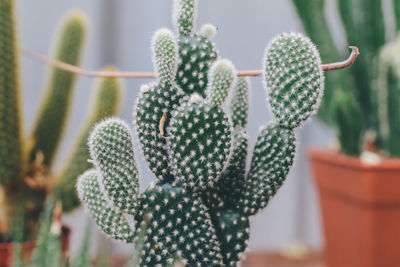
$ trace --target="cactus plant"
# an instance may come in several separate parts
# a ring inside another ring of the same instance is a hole
[[[343,153],[353,156],[357,156],[363,151],[362,147],[394,157],[400,157],[400,148],[396,138],[399,134],[398,122],[399,110],[395,108],[400,105],[396,93],[399,89],[396,81],[398,73],[393,66],[394,62],[391,58],[398,54],[400,47],[393,45],[399,40],[393,40],[385,44],[386,38],[386,29],[384,13],[382,9],[382,0],[339,0],[337,4],[345,30],[348,43],[357,43],[363,55],[351,70],[332,72],[327,75],[327,93],[320,110],[324,110],[321,119],[333,125],[338,131],[339,139]],[[330,60],[340,54],[333,42],[334,38],[330,32],[325,13],[325,0],[292,0],[303,23],[305,31],[318,46],[323,60]],[[396,31],[399,31],[400,19],[400,1],[394,0],[393,5],[396,23]],[[343,107],[339,102],[350,105],[349,107]],[[351,136],[351,141],[347,138],[341,137]]]
[[[233,64],[225,59],[218,59],[208,69],[206,87],[201,80],[186,75],[186,83],[181,80],[185,73],[178,73],[183,69],[192,70],[191,74],[198,73],[198,67],[208,65],[199,61],[195,55],[191,62],[187,62],[188,47],[182,44],[182,36],[192,36],[197,0],[178,0],[175,4],[175,23],[178,35],[177,40],[171,31],[164,28],[155,32],[152,43],[154,64],[157,75],[156,82],[142,86],[134,110],[134,123],[148,166],[158,179],[143,192],[139,191],[139,173],[136,166],[134,148],[131,130],[126,123],[116,118],[110,118],[99,123],[91,133],[88,143],[94,167],[86,171],[78,178],[77,189],[84,206],[102,231],[114,238],[135,244],[141,251],[134,255],[131,264],[142,266],[172,266],[176,261],[191,266],[236,266],[247,246],[249,235],[249,218],[265,208],[285,180],[294,160],[296,141],[294,129],[302,125],[317,111],[323,95],[324,75],[319,52],[307,37],[300,34],[281,34],[269,43],[264,58],[264,79],[275,120],[261,127],[253,153],[250,170],[246,172],[248,137],[246,133],[250,84],[248,78],[238,78]],[[232,94],[229,115],[222,106],[228,95]],[[203,27],[204,36],[210,36],[211,25]],[[210,50],[201,58],[210,58],[215,52]],[[131,215],[134,219],[135,231],[129,219]]]
[[[91,228],[91,221],[87,222],[85,234],[77,255],[74,259],[71,264],[67,254],[62,248],[62,224],[61,220],[62,210],[61,202],[55,200],[55,199],[51,197],[46,200],[44,208],[41,215],[39,230],[35,240],[37,244],[33,252],[32,259],[29,259],[22,249],[23,237],[22,225],[20,217],[17,226],[13,229],[16,230],[14,240],[15,240],[11,266],[16,267],[28,266],[33,267],[43,267],[52,266],[56,267],[61,266],[68,266],[85,267],[90,265],[90,250]]]
[[[379,58],[380,65],[379,66],[379,78],[378,80],[380,89],[378,93],[380,126],[383,146],[390,155],[396,157],[400,157],[400,143],[397,137],[399,136],[400,132],[400,83],[400,60],[399,56],[400,46],[400,37],[397,37],[393,42],[389,43],[382,48]]]
[[[57,197],[65,202],[69,210],[79,205],[74,188],[77,174],[88,168],[86,162],[89,157],[88,153],[84,149],[86,141],[78,143],[74,157],[61,174],[52,174],[52,163],[66,123],[68,116],[76,75],[57,68],[51,68],[46,94],[30,138],[26,140],[22,140],[22,118],[20,102],[19,59],[19,49],[16,31],[15,0],[5,0],[0,2],[0,43],[3,48],[0,52],[0,57],[3,63],[0,72],[0,143],[0,181],[2,200],[0,208],[2,213],[1,232],[6,238],[11,236],[12,231],[11,227],[16,218],[24,216],[24,236],[27,240],[33,237],[46,196],[53,193],[54,185],[58,189],[54,191]],[[66,16],[62,22],[54,56],[58,59],[75,65],[79,63],[83,48],[86,32],[86,22],[83,14],[79,11],[73,11]],[[99,82],[96,102],[93,106],[93,113],[82,135],[81,140],[86,140],[89,131],[93,125],[104,117],[116,114],[120,97],[120,84],[114,79],[104,79]]]

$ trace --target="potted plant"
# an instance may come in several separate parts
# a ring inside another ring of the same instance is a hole
[[[134,125],[148,166],[158,179],[143,192],[139,190],[140,175],[135,160],[135,149],[130,126],[118,118],[109,118],[96,125],[87,141],[93,165],[79,177],[77,185],[79,196],[88,212],[102,231],[113,238],[135,244],[137,250],[129,266],[192,266],[237,266],[247,246],[249,235],[249,218],[265,208],[284,182],[294,161],[296,142],[294,130],[310,118],[318,109],[323,92],[325,71],[349,66],[352,62],[322,65],[318,51],[309,38],[301,34],[282,34],[273,39],[266,48],[263,72],[265,83],[268,87],[269,100],[275,120],[261,127],[253,152],[250,170],[246,172],[248,137],[245,129],[247,124],[249,80],[243,77],[235,78],[238,74],[230,61],[217,58],[217,53],[210,39],[215,29],[209,25],[203,27],[201,33],[193,33],[197,4],[197,0],[175,0],[174,19],[177,37],[168,28],[156,31],[152,43],[154,67],[156,71],[156,81],[142,86],[134,110]],[[222,107],[228,95],[232,94],[229,113]],[[134,218],[134,230],[130,222]],[[353,59],[358,55],[353,51]]]
[[[96,94],[89,119],[81,134],[69,160],[60,174],[53,173],[52,165],[56,151],[65,127],[76,78],[74,74],[55,68],[51,69],[46,93],[33,130],[28,139],[23,139],[21,114],[19,68],[19,48],[15,20],[14,0],[1,0],[0,5],[0,116],[0,182],[1,196],[0,209],[1,213],[0,228],[0,266],[8,264],[11,251],[10,241],[12,241],[12,226],[17,218],[23,218],[24,223],[23,234],[25,242],[31,240],[36,236],[37,223],[47,195],[53,195],[63,202],[64,210],[69,211],[79,204],[75,190],[75,182],[77,174],[89,167],[87,161],[89,157],[86,147],[86,141],[88,133],[92,126],[104,117],[116,114],[118,109],[121,90],[118,80],[105,78],[100,80],[96,86]],[[76,66],[79,63],[86,33],[86,24],[83,14],[77,10],[67,15],[62,22],[59,36],[55,50],[54,58]],[[31,247],[35,243],[30,243],[23,247]]]
[[[336,129],[340,146],[340,151],[330,151],[315,149],[309,151],[313,171],[320,196],[325,235],[326,257],[328,266],[333,267],[361,266],[365,267],[386,266],[400,266],[400,255],[398,248],[400,237],[400,230],[398,226],[400,219],[400,143],[400,82],[400,39],[396,38],[386,43],[384,17],[381,0],[338,0],[338,7],[345,30],[348,42],[359,46],[362,55],[350,70],[328,73],[326,79],[327,85],[319,116],[322,120]],[[340,53],[335,46],[325,15],[325,0],[292,0],[303,23],[305,31],[318,46],[323,60],[337,57]],[[400,0],[393,1],[396,21],[396,30],[400,29]]]

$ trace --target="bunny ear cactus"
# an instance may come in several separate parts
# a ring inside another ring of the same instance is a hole
[[[294,160],[296,142],[294,129],[302,125],[317,111],[323,95],[324,83],[323,69],[318,51],[308,38],[298,34],[283,34],[274,39],[267,47],[264,60],[264,76],[270,103],[276,122],[269,123],[261,128],[253,153],[250,170],[246,173],[248,138],[245,130],[248,119],[250,82],[247,78],[236,78],[237,74],[232,63],[224,59],[216,61],[216,52],[209,40],[215,30],[211,25],[203,26],[201,35],[193,33],[197,1],[179,0],[175,2],[175,24],[179,36],[177,41],[168,29],[157,30],[152,41],[154,67],[158,78],[154,83],[143,85],[134,109],[134,122],[145,157],[149,167],[159,180],[143,192],[139,192],[139,176],[134,157],[133,143],[129,128],[124,122],[113,118],[103,121],[96,126],[89,139],[89,146],[95,169],[89,170],[79,177],[77,187],[80,198],[102,231],[114,238],[134,243],[139,250],[134,255],[131,263],[141,266],[171,266],[178,261],[189,266],[237,266],[247,246],[249,235],[249,217],[264,209],[285,180]],[[232,95],[229,116],[222,107],[230,91]],[[130,226],[128,216],[134,217],[135,231]]]
[[[171,32],[163,29],[156,32],[153,41],[154,62],[157,75],[156,83],[142,86],[134,112],[135,124],[145,156],[152,171],[159,179],[141,194],[138,189],[138,174],[134,157],[132,138],[128,126],[122,121],[112,118],[104,121],[96,126],[89,139],[89,145],[95,168],[84,173],[78,180],[78,193],[84,205],[103,232],[115,238],[136,244],[140,249],[131,260],[141,266],[171,266],[177,259],[188,266],[236,266],[246,249],[249,237],[249,217],[264,209],[285,180],[294,160],[296,141],[293,128],[299,127],[316,112],[323,94],[324,82],[323,70],[318,52],[308,38],[298,34],[283,34],[274,39],[267,48],[264,60],[264,75],[268,89],[269,99],[276,122],[269,123],[261,128],[253,153],[250,171],[246,174],[248,139],[245,129],[247,124],[250,84],[247,78],[236,78],[237,74],[232,63],[224,59],[216,61],[211,67],[208,74],[208,85],[203,97],[196,92],[188,96],[172,78],[175,73],[177,45]],[[226,113],[222,106],[231,90],[231,115]],[[127,215],[133,216],[136,230],[131,230]],[[183,25],[190,26],[188,17]]]

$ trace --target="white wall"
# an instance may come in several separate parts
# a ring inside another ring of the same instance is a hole
[[[19,10],[21,46],[35,52],[47,54],[57,21],[65,12],[75,7],[81,8],[88,16],[90,23],[90,33],[82,66],[89,69],[99,69],[108,62],[114,64],[121,70],[152,71],[150,48],[150,42],[153,32],[160,27],[171,27],[171,1],[161,0],[84,0],[55,1],[49,0],[19,0]],[[248,1],[238,0],[201,0],[199,4],[198,26],[209,21],[218,27],[218,33],[214,40],[221,56],[231,59],[238,69],[259,69],[266,44],[278,33],[302,30],[300,22],[289,0],[252,0]],[[310,123],[298,132],[299,144],[296,163],[286,183],[266,209],[252,219],[251,249],[265,249],[276,250],[296,240],[304,240],[313,247],[321,248],[321,233],[318,209],[314,186],[310,176],[304,148],[310,143],[326,145],[330,137],[329,131],[314,123]],[[46,67],[41,63],[22,57],[22,64],[25,122],[27,130],[31,128],[44,82]],[[82,122],[87,109],[92,78],[80,77],[78,82],[67,132],[59,154],[56,169],[60,168]],[[272,119],[265,100],[265,92],[262,86],[261,78],[252,78],[252,102],[249,125],[250,144],[254,144],[259,126]],[[130,122],[133,104],[141,83],[149,80],[125,80],[126,90],[121,117]],[[146,168],[143,156],[139,156],[143,177],[142,187],[155,178]],[[80,211],[76,212],[71,216],[67,216],[66,221],[81,226],[85,220]],[[73,243],[77,243],[82,235],[82,228],[76,228]],[[333,12],[334,0],[327,3],[329,10]],[[336,34],[341,35],[339,24],[333,29]],[[329,12],[329,19],[333,21],[336,13]],[[342,37],[338,44],[344,43]]]

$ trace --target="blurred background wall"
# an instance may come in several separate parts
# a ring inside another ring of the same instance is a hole
[[[172,28],[171,17],[171,0],[75,0],[63,1],[41,0],[18,0],[19,8],[20,39],[22,47],[31,51],[47,55],[51,49],[51,42],[58,21],[66,11],[77,8],[82,9],[87,16],[90,23],[90,31],[82,64],[83,68],[97,70],[108,64],[114,64],[119,70],[134,71],[152,71],[150,43],[153,32],[160,27]],[[252,219],[250,250],[277,250],[297,240],[304,241],[317,250],[323,245],[321,235],[317,198],[313,182],[309,174],[309,167],[304,148],[310,145],[328,146],[331,141],[332,133],[321,124],[314,120],[298,132],[299,137],[296,163],[283,187],[265,210]],[[214,39],[221,56],[232,60],[238,69],[261,69],[264,49],[270,39],[281,32],[302,31],[301,24],[289,0],[199,0],[198,27],[205,23],[210,22],[218,27],[218,33]],[[22,70],[24,94],[23,99],[26,131],[30,130],[39,104],[38,101],[44,85],[43,79],[48,69],[44,64],[22,56]],[[64,142],[60,148],[58,156],[58,162],[64,159],[85,117],[93,79],[79,76],[77,89]],[[251,147],[255,140],[259,126],[272,119],[267,106],[261,78],[252,78],[252,104],[250,114],[249,131]],[[130,123],[133,105],[141,84],[150,80],[125,80],[125,94],[121,117]],[[82,236],[85,217],[81,210],[65,216],[65,221],[73,227],[72,251],[76,250],[76,244]],[[143,188],[154,179],[152,173],[148,171],[142,155],[138,153]],[[333,0],[327,0],[327,12],[330,21],[334,23],[337,12]],[[333,33],[339,36],[343,36],[340,25],[333,23]],[[338,45],[345,49],[346,45],[343,37]],[[129,251],[129,247],[124,249],[118,244],[118,251]],[[60,169],[60,164],[56,164],[56,168]]]

